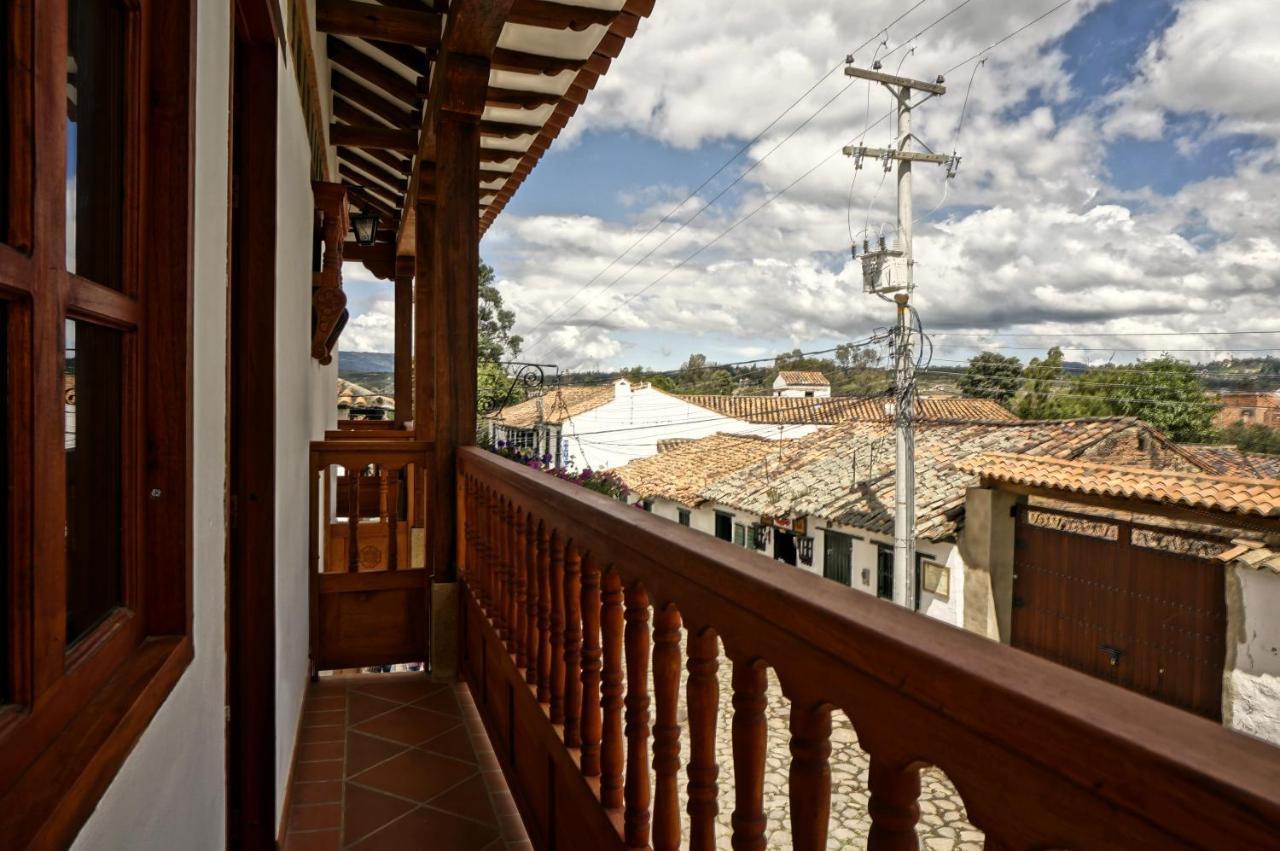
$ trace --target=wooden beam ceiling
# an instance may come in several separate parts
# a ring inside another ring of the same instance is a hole
[[[338,160],[357,168],[388,186],[402,193],[407,190],[407,175],[391,171],[372,159],[361,150],[341,146],[337,148]]]
[[[418,125],[419,116],[417,112],[400,106],[390,99],[359,82],[353,77],[334,68],[331,78],[333,92],[399,129],[415,129]],[[337,111],[335,103],[335,116]]]
[[[559,104],[562,96],[557,94],[516,90],[490,86],[487,91],[487,100],[489,105],[494,107],[526,109],[532,109],[542,106]]]
[[[439,47],[441,40],[443,22],[441,14],[424,7],[420,10],[381,6],[349,0],[317,0],[316,25],[319,31],[333,34],[378,39],[385,41],[422,47]]]
[[[327,40],[327,48],[329,59],[366,83],[372,85],[412,107],[420,107],[423,99],[415,83],[337,37],[329,36]]]
[[[611,25],[619,12],[612,10],[600,9],[550,2],[546,0],[514,0],[506,21],[510,23],[561,30],[567,29],[579,32],[583,31],[594,25]]]
[[[367,124],[345,124],[331,123],[330,128],[330,144],[364,148],[381,149],[413,153],[417,150],[418,144],[417,134],[411,130],[401,130]]]
[[[493,51],[491,66],[494,70],[499,70],[530,74],[555,75],[567,70],[576,72],[585,64],[587,60],[557,58],[503,48],[498,48]]]

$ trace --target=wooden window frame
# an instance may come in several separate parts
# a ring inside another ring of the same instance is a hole
[[[11,495],[8,520],[11,705],[0,707],[0,834],[9,848],[68,846],[192,659],[192,319],[195,57],[195,0],[117,0],[130,16],[126,53],[123,292],[81,278],[66,269],[66,3],[41,0],[13,0],[8,7],[13,68],[9,83],[10,169],[8,233],[0,235],[0,294],[8,306],[9,453]],[[64,323],[70,317],[124,330],[122,453],[123,605],[68,650],[66,639],[65,449],[62,443]]]

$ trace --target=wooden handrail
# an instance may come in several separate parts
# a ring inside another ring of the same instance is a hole
[[[989,847],[1271,847],[1280,818],[1280,762],[1273,748],[1183,711],[797,570],[785,569],[755,554],[474,448],[459,450],[459,473],[466,527],[487,535],[508,533],[505,517],[490,506],[514,508],[551,539],[553,575],[562,559],[575,567],[587,558],[627,588],[627,670],[647,660],[652,644],[643,599],[659,614],[673,607],[691,636],[714,630],[733,664],[734,756],[738,803],[733,821],[747,848],[763,827],[753,813],[754,766],[764,762],[751,709],[763,706],[763,664],[773,668],[792,707],[792,776],[807,797],[825,797],[826,739],[833,707],[846,712],[872,762],[872,847],[890,847],[909,831],[920,767],[933,764],[946,772],[964,801],[970,822],[986,832]],[[577,645],[582,627],[577,601],[564,600],[562,625],[558,589],[553,589],[550,646],[566,659],[553,658],[551,695],[577,696],[583,669]],[[509,576],[479,547],[471,548],[462,571],[471,610],[491,622],[497,614],[485,598],[502,599]],[[626,819],[610,814],[611,823],[634,840],[647,841],[650,831],[648,771],[633,774],[627,757]],[[806,848],[825,843],[826,800],[792,803],[793,837]],[[638,681],[626,695],[628,748],[652,746],[646,718],[632,720],[631,709],[648,711],[649,694]],[[698,730],[698,812],[710,810],[705,730]],[[534,720],[551,728],[555,710],[544,707],[535,719],[520,717],[513,725],[526,731]],[[572,759],[551,758],[560,771],[577,770],[577,750]],[[565,573],[564,592],[580,591],[576,575]],[[668,816],[656,841],[671,842]],[[615,695],[608,691],[607,717],[616,712]],[[669,759],[671,730],[660,745]],[[578,847],[559,834],[560,847]]]

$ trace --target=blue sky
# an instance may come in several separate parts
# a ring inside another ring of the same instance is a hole
[[[1265,0],[1078,0],[993,51],[974,79],[957,148],[964,159],[944,198],[939,174],[918,172],[916,195],[917,225],[917,304],[927,328],[972,331],[941,346],[940,357],[962,359],[980,349],[1063,342],[1089,349],[1113,346],[1184,349],[1222,345],[1221,351],[1186,353],[1187,358],[1224,356],[1230,348],[1280,346],[1280,334],[1208,341],[1195,332],[1233,327],[1280,328],[1280,246],[1274,241],[1280,104],[1259,73],[1280,59],[1280,33]],[[859,269],[848,263],[849,227],[893,230],[893,182],[866,168],[848,191],[853,164],[837,156],[734,230],[724,231],[865,125],[868,89],[836,73],[688,204],[645,236],[683,198],[873,29],[866,21],[891,21],[910,4],[872,1],[853,13],[843,3],[712,0],[694,10],[659,0],[658,7],[509,205],[480,247],[529,341],[528,356],[570,367],[675,366],[693,351],[722,362],[858,339],[891,318],[886,306],[861,293]],[[1053,3],[973,0],[913,43],[903,42],[960,1],[931,0],[881,37],[897,51],[903,74],[930,78],[1034,17]],[[917,134],[936,149],[951,146],[973,64],[949,74],[949,93],[917,111]],[[355,347],[378,348],[389,292],[354,284]],[[695,218],[701,206],[752,165],[752,172]],[[765,159],[763,155],[812,114],[812,121]],[[871,91],[873,118],[885,109],[885,95]],[[877,127],[866,141],[884,145],[889,131]],[[857,55],[861,65],[874,57],[870,47]]]

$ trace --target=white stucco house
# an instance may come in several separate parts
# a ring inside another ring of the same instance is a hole
[[[608,469],[657,454],[664,442],[697,439],[720,433],[754,436],[770,440],[797,439],[838,424],[856,421],[889,422],[893,413],[882,398],[723,395],[683,395],[666,392],[649,385],[620,379],[609,384],[559,387],[489,415],[489,436],[494,446],[501,442],[549,456],[556,466],[584,469]],[[978,399],[923,400],[916,413],[921,420],[1011,420],[1015,417],[993,401]]]
[[[827,398],[831,396],[831,389],[829,381],[820,371],[788,371],[784,370],[779,372],[772,385],[772,395],[778,397],[797,398]]]
[[[815,423],[785,422],[756,422],[712,409],[683,397],[662,391],[646,383],[634,384],[622,378],[610,384],[598,386],[569,386],[550,389],[544,394],[507,408],[490,417],[490,436],[494,444],[501,442],[523,448],[534,448],[539,455],[550,455],[555,465],[580,469],[607,469],[657,454],[659,443],[672,440],[692,440],[718,433],[744,434],[771,440],[802,437],[818,430]]]

